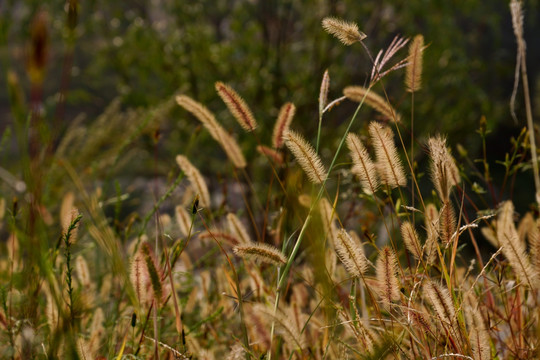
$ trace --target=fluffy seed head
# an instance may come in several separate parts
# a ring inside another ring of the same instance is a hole
[[[223,129],[221,125],[216,121],[215,117],[206,107],[185,95],[180,95],[176,97],[177,103],[182,107],[193,114],[203,125],[208,130],[210,134],[221,146],[235,167],[239,168],[243,168],[247,165],[245,159],[235,139]]]
[[[394,252],[388,247],[384,247],[381,251],[377,260],[376,267],[376,273],[378,285],[377,291],[382,301],[383,305],[387,308],[389,308],[392,302],[400,299],[399,283],[396,275],[397,273],[397,259]]]
[[[328,70],[325,70],[321,83],[319,95],[319,115],[321,116],[327,104],[329,91],[330,79]]]
[[[150,277],[147,270],[143,254],[139,249],[134,256],[131,262],[130,280],[140,303],[146,302],[148,293],[148,289],[147,289]]]
[[[285,264],[287,260],[284,254],[279,250],[273,246],[265,243],[250,243],[252,244],[238,245],[233,248],[234,253],[238,256],[243,257],[253,258],[255,260],[263,262],[272,264],[278,266]]]
[[[367,194],[371,194],[377,191],[379,184],[375,165],[371,159],[367,150],[357,135],[353,133],[349,133],[347,136],[346,141],[353,163],[352,172],[359,177],[363,191]]]
[[[357,24],[352,22],[347,22],[341,19],[331,17],[327,17],[322,20],[322,25],[325,31],[339,39],[343,44],[348,46],[360,41],[364,40],[367,36],[363,32],[359,31]]]
[[[431,177],[437,191],[441,200],[445,202],[449,200],[450,192],[452,187],[458,184],[461,180],[457,166],[446,145],[446,139],[439,135],[435,137],[431,137],[428,141],[429,152],[432,164],[431,167]]]
[[[295,105],[289,101],[281,107],[278,117],[274,126],[272,140],[272,144],[275,149],[282,147],[284,141],[283,136],[289,129],[291,123],[296,111]]]
[[[361,244],[354,242],[352,238],[344,229],[340,229],[334,241],[336,251],[340,260],[344,265],[349,274],[354,277],[360,277],[367,271],[368,267],[367,259],[365,257]]]
[[[185,95],[178,95],[176,99],[177,104],[194,115],[203,125],[209,131],[213,138],[217,140],[217,129],[221,127],[216,120],[214,115],[205,106]]]
[[[250,132],[254,130],[257,126],[255,119],[250,109],[247,105],[243,98],[235,91],[229,86],[221,82],[216,82],[215,87],[218,94],[226,105],[229,110],[234,117],[237,121],[245,130]]]
[[[375,149],[376,157],[376,168],[380,178],[382,181],[392,188],[400,186],[405,186],[407,182],[403,167],[393,140],[393,133],[391,129],[373,121],[369,126],[369,132]]]
[[[455,308],[449,291],[444,287],[431,281],[427,281],[424,286],[425,292],[429,301],[432,305],[439,319],[444,327],[454,332],[454,336],[457,335],[457,321]]]
[[[405,83],[408,91],[413,92],[417,91],[421,89],[421,85],[423,62],[424,39],[423,35],[417,35],[413,40],[409,48],[408,65],[406,69],[406,74]]]
[[[229,158],[233,164],[237,168],[245,168],[247,164],[242,152],[238,144],[234,138],[228,133],[224,129],[220,128],[218,132],[219,142]]]
[[[502,206],[497,221],[497,240],[503,249],[503,253],[509,262],[521,282],[532,287],[535,286],[538,278],[538,274],[536,270],[532,265],[529,257],[526,251],[525,243],[520,241],[513,219],[514,211],[514,207],[511,201],[505,201]]]
[[[348,86],[343,91],[344,95],[349,99],[356,102],[363,102],[372,108],[380,113],[385,119],[396,122],[399,122],[401,118],[394,108],[383,98],[372,91],[366,88],[358,86]]]
[[[457,222],[455,212],[452,203],[449,201],[444,203],[440,211],[439,217],[440,231],[440,236],[442,243],[446,245],[450,244],[453,240],[454,235],[457,229]]]
[[[326,171],[321,160],[311,145],[299,134],[291,130],[289,130],[285,135],[286,145],[293,154],[311,182],[315,184],[320,184],[326,179]]]
[[[418,235],[413,225],[410,222],[406,221],[401,224],[401,230],[402,238],[408,251],[419,261],[422,257],[422,248],[419,240]]]
[[[437,254],[437,243],[439,236],[439,213],[437,209],[434,204],[430,203],[426,205],[424,216],[425,216],[425,226],[427,235],[426,240],[425,247],[426,261],[431,264],[435,259]]]
[[[201,206],[206,207],[210,206],[210,197],[209,193],[208,188],[204,179],[197,168],[188,160],[188,158],[182,155],[178,155],[176,158],[177,163],[181,169],[186,175],[191,184],[196,190],[200,198]]]

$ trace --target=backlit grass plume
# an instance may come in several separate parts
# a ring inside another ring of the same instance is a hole
[[[257,123],[250,109],[242,97],[234,90],[229,86],[221,82],[216,82],[215,87],[218,94],[226,105],[229,110],[234,117],[241,126],[243,128],[247,131],[251,132],[257,127]]]
[[[405,84],[408,92],[415,92],[421,89],[422,84],[421,83],[422,77],[423,61],[424,39],[423,35],[418,35],[414,37],[414,38],[409,48],[408,65],[406,69]]]
[[[291,130],[289,130],[285,135],[286,145],[293,154],[311,182],[315,184],[320,184],[326,179],[326,171],[320,158],[317,154],[312,146],[299,134]]]
[[[456,310],[452,300],[452,298],[448,289],[432,281],[427,281],[424,285],[425,293],[434,310],[437,317],[440,321],[443,328],[447,330],[454,339],[459,333],[456,315]]]
[[[145,303],[148,298],[148,285],[150,277],[145,262],[144,254],[141,250],[141,247],[140,249],[136,252],[131,261],[130,280],[133,287],[135,291],[139,303]]]
[[[263,262],[271,264],[278,266],[283,265],[287,262],[287,259],[283,253],[279,250],[273,246],[265,243],[251,243],[249,244],[244,244],[238,245],[233,248],[234,253],[238,256],[243,257],[251,258],[257,261]]]
[[[439,135],[434,137],[429,138],[428,143],[429,152],[432,164],[431,167],[431,177],[440,198],[443,202],[449,201],[450,192],[452,187],[458,184],[461,180],[458,168],[446,145],[446,139]]]
[[[511,201],[507,201],[502,204],[497,220],[497,239],[499,243],[503,248],[503,253],[508,260],[518,277],[524,285],[535,287],[538,275],[531,263],[525,247],[525,243],[520,241],[513,219],[514,211],[514,207]]]
[[[296,108],[294,104],[290,102],[288,102],[281,107],[278,117],[274,126],[272,140],[272,144],[275,149],[282,147],[284,142],[283,136],[288,130],[296,111]]]
[[[327,17],[322,20],[322,25],[325,31],[339,39],[343,44],[348,46],[360,41],[364,40],[367,36],[363,32],[359,31],[357,24],[352,22],[347,22],[341,19],[336,18],[332,17]]]
[[[203,105],[196,101],[185,95],[180,95],[176,97],[176,102],[182,107],[186,110],[193,114],[203,125],[210,133],[214,139],[218,140],[219,136],[219,130],[221,126],[215,118],[214,114]]]
[[[337,233],[337,235],[334,241],[336,251],[340,260],[343,264],[350,275],[354,277],[360,277],[365,273],[368,268],[368,264],[363,251],[362,244],[354,242],[351,236],[344,229],[340,229]]]
[[[386,120],[392,121],[399,122],[401,118],[397,112],[386,100],[369,89],[359,86],[349,86],[344,89],[343,92],[346,97],[351,100],[359,103],[363,101],[364,103],[380,113]]]
[[[143,261],[148,275],[149,287],[152,292],[152,299],[159,304],[163,303],[167,295],[165,284],[163,280],[163,275],[161,270],[155,258],[155,256],[150,246],[147,242],[141,243],[140,249]]]
[[[402,238],[407,249],[415,258],[417,260],[421,260],[422,256],[422,248],[419,240],[418,235],[414,227],[409,221],[404,221],[401,226],[401,232]]]
[[[397,277],[397,268],[398,264],[396,256],[392,249],[388,247],[384,247],[380,252],[376,264],[376,274],[378,286],[377,291],[382,301],[383,305],[387,308],[389,308],[392,302],[400,299],[399,283]]]
[[[457,221],[455,211],[451,201],[445,201],[442,206],[439,213],[439,232],[440,238],[442,243],[446,245],[450,244],[454,239],[454,234],[456,234],[457,226]]]
[[[191,164],[191,162],[185,156],[181,155],[177,155],[176,160],[177,163],[181,169],[186,175],[188,179],[193,187],[197,192],[199,196],[201,206],[206,207],[210,206],[210,197],[207,185],[204,179],[197,168]]]
[[[405,186],[407,182],[402,163],[394,143],[392,130],[388,127],[374,121],[369,124],[369,131],[376,154],[376,168],[382,182],[393,188],[400,186]]]
[[[214,115],[204,106],[196,101],[185,95],[180,95],[176,97],[176,102],[182,107],[193,114],[203,125],[208,130],[210,134],[221,146],[235,167],[240,168],[244,168],[247,164],[242,152],[235,139],[223,129],[221,125],[216,120]]]
[[[426,260],[428,264],[432,263],[435,259],[437,254],[437,243],[439,236],[439,213],[437,209],[434,204],[428,203],[425,208],[424,217],[424,224],[426,231],[426,237],[425,248]]]
[[[330,82],[330,78],[329,74],[328,69],[324,71],[323,77],[321,83],[319,94],[319,115],[322,116],[324,110],[328,102],[328,97]]]
[[[371,194],[377,191],[379,184],[375,165],[371,159],[367,150],[362,143],[358,136],[353,133],[349,133],[347,136],[346,141],[353,163],[352,172],[359,177],[362,189],[366,194]]]

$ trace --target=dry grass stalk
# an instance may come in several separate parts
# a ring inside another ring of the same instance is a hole
[[[235,214],[231,213],[227,213],[227,220],[231,234],[236,238],[237,238],[240,244],[251,244],[252,242],[247,230],[245,227]]]
[[[346,141],[353,163],[352,172],[359,177],[363,191],[367,194],[371,194],[377,191],[379,184],[375,165],[371,159],[367,150],[357,135],[353,133],[349,133],[347,136]]]
[[[393,133],[391,129],[374,121],[369,124],[369,132],[375,149],[376,157],[376,168],[382,182],[393,188],[400,186],[405,186],[407,182],[403,166],[393,140]]]
[[[358,86],[348,86],[343,91],[344,95],[349,99],[356,102],[360,102],[364,101],[364,103],[371,107],[380,113],[385,119],[396,122],[399,122],[401,118],[400,116],[396,111],[385,99],[366,88]]]
[[[226,105],[229,110],[234,117],[244,130],[251,132],[257,127],[257,123],[250,109],[242,97],[234,90],[229,86],[221,82],[216,82],[215,87],[218,94]]]
[[[253,243],[249,244],[242,244],[238,245],[233,248],[234,253],[238,256],[251,258],[258,261],[267,263],[272,264],[278,266],[285,264],[287,261],[287,259],[283,253],[278,249],[271,245],[264,243]]]
[[[352,22],[347,22],[341,19],[331,17],[327,17],[322,20],[322,25],[325,31],[334,36],[344,44],[348,46],[360,41],[364,40],[367,36],[363,32],[359,31],[357,24]]]
[[[422,256],[422,248],[419,240],[418,235],[413,225],[410,222],[406,221],[401,224],[401,232],[402,238],[408,251],[414,256],[416,260],[421,260]]]
[[[216,120],[215,117],[206,107],[185,95],[180,95],[176,97],[176,102],[182,107],[193,114],[203,125],[208,130],[210,134],[221,146],[235,167],[239,168],[243,168],[246,166],[246,162],[241,150],[236,141],[222,127]]]
[[[272,140],[272,144],[275,149],[279,149],[283,146],[284,140],[283,138],[289,129],[291,123],[296,111],[296,108],[294,104],[290,102],[288,102],[281,107],[278,117],[274,126]]]
[[[377,290],[384,306],[389,309],[393,301],[397,301],[400,297],[399,284],[397,277],[397,267],[398,265],[396,256],[392,249],[388,247],[384,247],[380,252],[376,265],[376,274],[378,286]]]
[[[326,171],[320,158],[316,153],[313,147],[299,134],[291,130],[289,130],[285,135],[286,145],[293,154],[311,182],[315,184],[320,184],[326,179]]]
[[[508,260],[521,282],[531,287],[535,287],[538,276],[537,270],[533,268],[526,250],[525,244],[519,240],[519,236],[515,227],[513,217],[514,211],[514,207],[511,201],[505,201],[502,206],[497,221],[497,239],[503,249],[503,253]]]
[[[192,185],[196,190],[199,196],[200,201],[200,205],[204,207],[209,207],[211,203],[210,201],[210,197],[207,185],[204,179],[197,168],[188,160],[188,158],[182,155],[177,155],[176,160],[177,164],[186,175],[188,179]]]
[[[418,35],[414,37],[414,38],[409,48],[408,65],[406,69],[406,73],[405,82],[407,91],[411,92],[415,92],[421,89],[421,85],[423,65],[423,61],[424,39],[423,35]]]
[[[282,165],[283,163],[283,155],[279,152],[273,149],[263,145],[257,145],[256,149],[259,153],[269,158],[275,163],[278,165]]]
[[[334,240],[335,248],[339,258],[344,265],[346,269],[351,276],[360,278],[368,269],[368,264],[361,244],[356,244],[348,233],[344,229],[340,229],[337,234],[336,238]]]
[[[429,152],[432,163],[431,168],[431,177],[440,198],[444,202],[448,202],[450,194],[451,188],[459,183],[461,180],[457,166],[446,145],[446,139],[439,135],[435,137],[431,137],[428,141]]]

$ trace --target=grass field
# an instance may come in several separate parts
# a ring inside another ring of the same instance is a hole
[[[489,120],[479,119],[475,136],[481,145],[480,156],[472,155],[459,140],[414,128],[418,93],[429,92],[429,84],[438,80],[423,77],[423,62],[431,53],[423,35],[396,37],[379,52],[370,49],[361,25],[334,17],[321,17],[321,26],[332,45],[363,56],[370,68],[361,83],[333,83],[331,70],[313,75],[319,82],[316,116],[311,123],[298,123],[299,110],[291,100],[283,102],[269,124],[267,117],[274,113],[221,79],[206,85],[215,95],[209,106],[192,94],[180,91],[144,107],[127,107],[117,98],[100,115],[89,120],[75,115],[64,131],[57,131],[65,114],[65,92],[47,98],[46,71],[49,47],[47,13],[38,11],[30,24],[25,77],[10,69],[6,74],[10,113],[0,141],[0,359],[532,359],[540,357],[540,182],[536,141],[539,125],[534,123],[521,1],[511,0],[509,12],[516,41],[516,70],[509,112],[515,117],[514,133],[491,149]],[[73,35],[77,26],[77,1],[66,2],[66,32]],[[399,97],[388,93],[387,79],[399,78]],[[70,76],[63,74],[57,82],[67,89]],[[72,61],[76,47],[69,48],[63,61]],[[352,108],[339,122],[331,115]],[[166,119],[178,116],[178,131]]]

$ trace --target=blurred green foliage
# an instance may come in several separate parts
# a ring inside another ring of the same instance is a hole
[[[190,1],[165,0],[118,2],[95,0],[78,3],[78,23],[75,29],[73,58],[67,95],[66,114],[60,132],[78,115],[85,112],[90,122],[101,113],[115,97],[120,96],[123,108],[152,107],[181,91],[208,106],[229,129],[235,125],[214,91],[214,81],[226,81],[245,97],[265,131],[261,140],[267,142],[280,105],[292,100],[298,107],[294,127],[301,128],[309,138],[316,132],[318,90],[323,71],[329,67],[331,79],[331,99],[340,96],[342,87],[353,84],[365,84],[371,68],[369,60],[360,46],[344,47],[321,29],[322,17],[332,15],[356,22],[369,37],[364,41],[374,55],[397,34],[407,37],[422,33],[428,45],[424,59],[423,89],[415,97],[415,134],[420,144],[425,135],[440,132],[448,134],[451,144],[464,143],[473,154],[480,144],[475,131],[482,115],[494,134],[501,125],[514,127],[515,135],[520,131],[511,120],[508,104],[513,84],[515,57],[515,46],[507,2],[472,0],[457,2],[435,1],[255,1],[216,0]],[[69,43],[66,1],[56,0],[46,1],[8,1],[2,5],[1,82],[5,84],[7,69],[14,70],[25,83],[25,46],[28,42],[31,19],[39,9],[48,12],[51,48],[44,88],[46,113],[52,114]],[[178,152],[197,124],[184,112],[176,108],[163,127]],[[396,72],[383,81],[391,100],[403,114],[410,114],[410,99],[402,89],[403,72]],[[531,44],[539,30],[538,1],[527,1],[526,5],[526,38]],[[331,131],[349,117],[354,104],[346,104],[326,117],[326,131]],[[538,48],[532,46],[528,56],[532,85],[537,82],[540,55]],[[4,118],[3,124],[10,124],[9,103],[6,92],[0,92],[0,108]],[[366,113],[364,124],[370,119],[370,114]],[[508,138],[506,128],[502,138]]]

